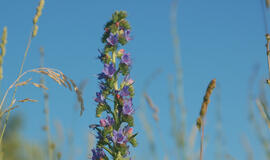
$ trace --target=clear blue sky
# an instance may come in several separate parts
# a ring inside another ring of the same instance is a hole
[[[104,25],[110,18],[112,13],[117,10],[126,10],[132,29],[133,40],[128,44],[126,50],[132,54],[133,60],[132,77],[136,81],[135,86],[136,91],[135,106],[139,107],[141,94],[145,80],[156,70],[161,68],[162,72],[152,83],[148,90],[149,94],[160,109],[160,119],[159,126],[162,130],[154,129],[158,144],[158,133],[162,131],[166,144],[167,152],[174,148],[171,137],[170,128],[168,90],[168,76],[176,74],[174,65],[172,37],[170,31],[170,9],[171,1],[157,0],[116,0],[112,1],[100,0],[83,0],[79,1],[65,0],[47,0],[41,17],[38,23],[39,27],[38,35],[33,41],[25,66],[25,70],[39,67],[39,47],[43,46],[45,50],[45,66],[59,69],[77,82],[88,78],[89,82],[83,95],[86,108],[84,115],[79,118],[79,112],[74,113],[75,95],[47,79],[49,89],[52,126],[56,120],[63,124],[65,137],[72,128],[75,135],[75,145],[79,150],[76,159],[87,159],[87,137],[89,133],[88,125],[97,122],[95,116],[95,103],[93,99],[98,90],[95,75],[102,70],[102,65],[96,59],[98,53],[97,49],[104,47],[100,40]],[[221,108],[226,151],[238,160],[246,159],[241,137],[246,135],[252,145],[257,159],[263,158],[263,152],[251,126],[247,120],[248,112],[247,94],[248,90],[248,81],[253,70],[255,64],[260,64],[260,70],[256,83],[267,76],[264,31],[260,0],[228,0],[224,1],[210,0],[199,1],[195,0],[179,0],[178,27],[180,39],[181,59],[184,76],[184,96],[187,109],[187,119],[189,132],[196,120],[207,84],[211,79],[216,78],[221,90]],[[4,79],[1,83],[5,90],[16,78],[32,25],[32,20],[39,0],[0,0],[0,28],[8,26],[8,36],[7,53],[4,59]],[[23,133],[29,140],[44,142],[45,135],[40,128],[44,122],[42,93],[38,89],[30,87],[18,90],[17,99],[28,97],[41,100],[38,104],[25,104],[14,112],[24,113],[25,123]],[[208,108],[206,130],[207,142],[205,154],[205,159],[214,160],[215,148],[216,103],[214,99]],[[147,145],[145,136],[137,116],[135,129],[139,131],[139,146],[135,150],[138,159],[143,159]],[[66,141],[62,146],[64,155],[69,155]],[[165,155],[160,144],[158,149],[160,160]],[[198,149],[199,139],[197,139],[196,150]]]

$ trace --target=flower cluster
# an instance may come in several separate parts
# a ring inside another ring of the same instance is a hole
[[[134,94],[133,81],[130,77],[131,55],[124,50],[119,48],[131,40],[130,33],[130,26],[126,19],[127,15],[123,10],[119,12],[115,12],[112,16],[112,19],[104,27],[105,32],[102,38],[102,41],[105,45],[104,49],[99,51],[100,55],[97,57],[104,65],[102,72],[98,74],[99,85],[100,91],[96,93],[95,103],[97,103],[96,114],[97,118],[103,116],[107,118],[100,119],[99,124],[90,125],[90,128],[97,130],[97,138],[98,140],[96,148],[92,150],[93,155],[91,160],[107,160],[110,158],[105,154],[109,154],[115,160],[130,160],[129,155],[129,142],[134,148],[137,144],[135,138],[137,134],[133,134],[133,115],[135,111],[132,101]]]

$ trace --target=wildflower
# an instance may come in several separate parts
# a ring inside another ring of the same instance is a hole
[[[127,143],[128,139],[127,138],[124,134],[122,129],[117,130],[119,131],[114,130],[113,132],[113,136],[112,139],[114,143],[123,144]]]
[[[100,122],[100,126],[105,127],[106,127],[110,126],[114,124],[114,119],[112,117],[108,116],[107,115],[106,119],[101,119]]]
[[[132,99],[131,98],[127,100],[124,100],[123,109],[123,114],[126,115],[131,115],[135,112],[132,106],[133,104],[132,103]]]
[[[124,36],[126,40],[127,41],[131,40],[131,37],[129,36],[130,34],[130,30],[129,29],[124,31]]]
[[[101,80],[106,78],[107,77],[103,72],[98,74],[98,79]]]
[[[98,48],[98,52],[101,54],[98,56],[98,60],[99,59],[102,61],[103,58],[107,56],[99,49]]]
[[[104,97],[101,92],[97,92],[96,94],[97,98],[96,96],[95,101],[98,103],[104,103],[105,98]]]
[[[125,85],[120,92],[120,94],[122,97],[125,96],[129,96],[130,94],[129,90],[129,86],[127,86]]]
[[[90,125],[89,126],[90,129],[94,129],[100,126],[97,124],[92,124]]]
[[[92,150],[93,154],[92,160],[108,160],[107,153],[111,155],[113,160],[125,159],[130,160],[129,155],[130,155],[128,142],[134,147],[136,147],[136,141],[135,137],[137,134],[132,135],[133,129],[130,127],[133,126],[133,115],[134,111],[132,102],[132,98],[134,94],[134,89],[132,85],[135,82],[130,77],[131,56],[129,53],[125,53],[124,49],[118,47],[123,46],[131,39],[130,34],[130,25],[125,19],[126,13],[122,11],[113,13],[112,19],[105,25],[105,33],[103,34],[102,41],[105,45],[103,50],[98,50],[100,54],[99,54],[98,58],[104,65],[103,71],[98,74],[99,86],[100,91],[96,93],[95,101],[98,102],[96,110],[96,116],[100,117],[102,113],[106,112],[108,116],[99,120],[99,124],[90,125],[90,128],[97,130],[97,149]],[[127,123],[127,126],[123,127],[123,123]],[[121,83],[117,80],[124,79]],[[111,101],[111,103],[107,103],[107,99]],[[103,152],[104,148],[107,152]]]
[[[129,74],[124,77],[124,81],[126,85],[130,85],[134,83],[134,80],[130,78],[130,75]]]
[[[118,58],[119,57],[122,57],[125,51],[124,49],[120,49],[117,53]]]
[[[104,82],[100,82],[99,85],[100,90],[106,90],[107,88]]]
[[[109,28],[105,28],[105,31],[108,32],[109,32]]]
[[[123,55],[121,58],[121,63],[123,63],[129,66],[131,65],[131,61],[130,54],[128,53],[124,54]]]
[[[115,34],[115,35],[112,33],[110,33],[110,36],[106,39],[108,43],[112,46],[116,45],[118,42],[118,34]]]
[[[92,160],[101,160],[105,158],[105,154],[102,148],[95,148],[97,149],[92,149],[92,155],[93,153]]]
[[[132,128],[127,125],[127,127],[126,125],[123,129],[123,133],[126,135],[131,135],[133,131],[133,128]]]
[[[121,99],[122,97],[118,94],[116,94],[117,99]]]
[[[114,74],[116,70],[113,64],[111,63],[110,65],[106,64],[104,64],[104,66],[103,73],[110,78],[112,78],[112,77]]]

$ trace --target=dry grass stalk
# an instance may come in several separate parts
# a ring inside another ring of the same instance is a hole
[[[14,105],[16,101],[16,99],[14,99],[11,103],[7,108],[8,109],[6,109],[2,112],[0,112],[0,118],[2,118],[2,117],[5,113],[9,112],[14,109],[17,108],[18,108],[18,106],[14,106]]]
[[[33,22],[34,26],[32,27],[32,31],[29,37],[25,52],[24,53],[23,61],[22,62],[18,76],[18,78],[22,75],[25,61],[28,54],[29,49],[31,45],[32,39],[37,35],[37,31],[38,27],[36,24],[41,14],[42,10],[44,6],[45,0],[40,0],[39,6],[37,7],[37,11],[35,17],[37,17],[33,19]],[[6,126],[7,126],[7,122],[9,118],[10,112],[8,112],[8,115],[6,117],[5,123],[3,128],[2,131],[0,139],[0,146],[2,142],[2,138],[5,132]],[[12,100],[14,100],[16,94],[17,88],[16,85],[13,93]],[[6,95],[5,94],[0,105],[0,111],[1,111],[3,104],[2,102],[4,101]],[[7,92],[8,91],[14,87],[8,88]],[[2,66],[0,69],[1,72],[2,68]]]
[[[153,111],[154,113],[153,112],[153,117],[155,120],[156,121],[160,120],[159,119],[158,115],[159,111],[158,107],[155,105],[154,104],[152,100],[148,94],[146,93],[144,93],[144,95],[145,99],[150,107]]]
[[[2,39],[0,40],[2,40],[0,44],[1,51],[0,58],[0,80],[3,79],[3,66],[2,68],[3,62],[3,57],[5,56],[6,50],[5,45],[6,47],[7,39],[7,27],[4,27],[2,35]]]
[[[38,88],[41,88],[47,90],[49,89],[43,84],[39,84],[32,82],[31,84]]]
[[[68,78],[63,74],[61,74],[62,78],[66,83],[70,91],[72,91],[72,89],[71,85],[68,81]]]
[[[264,108],[260,100],[258,99],[256,99],[256,103],[261,115],[265,121],[268,126],[269,130],[270,128],[270,119],[269,115],[265,112]]]
[[[180,117],[180,120],[176,119],[178,121],[174,122],[172,121],[173,125],[173,132],[175,139],[177,143],[178,151],[179,155],[178,159],[188,159],[187,149],[186,145],[188,142],[186,141],[187,137],[186,138],[187,129],[186,124],[187,126],[186,117],[187,113],[186,108],[184,101],[184,97],[183,76],[183,70],[181,60],[181,41],[178,30],[178,19],[179,0],[172,0],[171,4],[170,15],[171,29],[171,34],[173,42],[174,56],[174,61],[176,72],[176,84],[173,89],[174,90],[176,89],[175,97],[176,103],[175,106],[179,106],[180,112],[172,105],[171,110],[171,115],[173,115],[172,120],[175,117]],[[175,102],[172,101],[171,103],[175,103]],[[179,123],[181,127],[177,127],[179,126]],[[177,116],[176,115],[175,113],[177,113]],[[175,110],[175,112],[172,111]]]
[[[1,102],[0,106],[0,110],[2,109],[4,102],[9,92],[12,88],[16,87],[17,84],[19,84],[19,80],[25,75],[28,73],[34,72],[35,73],[43,74],[48,76],[55,81],[60,85],[63,83],[58,83],[62,81],[66,83],[69,81],[72,83],[75,93],[76,91],[77,98],[81,105],[81,110],[80,114],[82,115],[82,114],[84,110],[84,106],[83,99],[81,93],[76,85],[73,80],[65,76],[67,78],[63,79],[61,78],[63,77],[59,75],[65,75],[60,71],[55,69],[47,68],[39,68],[35,69],[29,70],[21,74],[10,86],[6,91]],[[41,84],[40,88],[42,86]]]
[[[85,79],[79,83],[78,88],[80,90],[81,94],[83,94],[83,90],[84,90],[88,83],[89,79]],[[78,108],[80,108],[80,104],[78,102],[78,100],[74,107],[77,111]]]
[[[267,32],[266,37],[267,42],[266,45],[266,51],[267,55],[268,67],[269,77],[270,79],[270,36]],[[267,82],[269,85],[270,83],[269,84],[270,81],[269,79],[268,80],[267,78]]]
[[[268,8],[270,8],[270,0],[265,0],[266,6]]]
[[[30,78],[27,80],[16,84],[15,87],[27,85],[32,79],[33,78]]]
[[[43,87],[42,89],[44,100],[44,106],[45,122],[45,126],[43,128],[46,133],[47,137],[47,141],[48,157],[49,160],[53,160],[53,155],[54,151],[50,146],[51,143],[53,143],[51,136],[50,125],[50,115],[49,100],[49,96],[47,90],[46,92],[46,88]],[[44,57],[45,53],[44,48],[41,47],[40,50],[40,56],[41,54],[40,61],[40,68],[43,68],[44,66]],[[45,81],[44,76],[42,73],[40,76],[40,84],[43,86],[45,86]]]
[[[199,118],[197,120],[197,126],[198,128],[201,132],[201,136],[200,153],[200,160],[204,159],[203,158],[203,148],[204,132],[204,118],[206,114],[208,106],[208,105],[210,102],[210,97],[213,90],[216,86],[216,79],[213,79],[209,84],[206,91],[205,95],[203,99],[203,104],[202,102]]]
[[[250,143],[248,138],[244,135],[243,137],[242,135],[242,143],[245,150],[247,154],[247,160],[253,160],[253,154],[254,156],[253,151],[253,150]]]
[[[37,100],[28,98],[24,98],[26,99],[18,100],[18,102],[39,102]]]
[[[4,102],[8,92],[11,88],[13,88],[16,83],[18,83],[19,80],[23,72],[24,65],[31,43],[32,39],[37,35],[37,28],[38,28],[36,24],[39,17],[40,17],[42,10],[44,6],[45,0],[40,0],[39,6],[37,7],[37,11],[35,17],[33,21],[34,26],[32,27],[32,31],[29,37],[29,38],[26,49],[24,53],[23,61],[22,62],[18,76],[17,80],[15,82],[12,87],[10,86],[7,90],[1,102],[0,107],[0,112],[3,106],[3,102]],[[6,116],[5,121],[3,128],[1,132],[0,142],[0,146],[1,147],[3,135],[4,135],[6,128],[10,113],[8,110],[8,115]],[[13,93],[12,100],[12,102],[15,98],[17,88],[16,85]],[[2,66],[0,69],[1,75],[2,73]],[[2,50],[3,52],[3,48],[1,46]],[[0,148],[0,153],[2,149]]]
[[[72,79],[69,79],[73,87],[75,92],[76,92],[78,102],[80,102],[81,106],[80,104],[81,108],[80,115],[82,115],[84,110],[84,104],[81,91],[79,89],[75,83]]]
[[[44,8],[45,0],[40,0],[39,5],[36,9],[36,13],[33,19],[33,27],[32,38],[34,38],[37,34],[38,30],[38,26],[37,24],[38,20],[42,13],[42,9]]]
[[[216,79],[213,79],[209,84],[208,86],[204,97],[203,100],[201,107],[199,119],[198,117],[197,121],[197,125],[198,129],[201,129],[201,127],[203,124],[203,119],[205,116],[207,111],[208,105],[210,102],[210,96],[213,90],[216,86]]]
[[[0,118],[6,113],[11,111],[19,107],[18,105],[9,107],[4,111],[0,113]]]

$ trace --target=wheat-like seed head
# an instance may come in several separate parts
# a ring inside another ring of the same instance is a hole
[[[3,58],[6,52],[6,50],[5,46],[7,42],[7,27],[4,27],[1,40],[0,49],[1,47],[0,62],[0,80],[3,79],[3,68],[2,66],[3,62]]]
[[[216,79],[213,79],[209,84],[206,91],[205,95],[203,99],[202,105],[201,106],[200,115],[197,120],[197,126],[200,130],[201,128],[201,127],[203,124],[203,119],[207,111],[208,105],[210,101],[210,96],[213,90],[216,86]]]
[[[20,75],[6,91],[0,105],[0,112],[3,106],[3,105],[8,93],[12,88],[26,85],[30,83],[35,87],[39,88],[48,89],[44,84],[40,84],[33,82],[30,81],[32,80],[31,78],[25,81],[21,82],[18,81],[28,73],[36,73],[45,75],[49,77],[53,80],[60,85],[62,85],[66,88],[69,88],[72,92],[72,87],[75,92],[77,96],[77,100],[80,102],[81,106],[81,109],[80,114],[81,116],[84,110],[84,104],[81,91],[79,89],[73,80],[64,75],[61,71],[55,69],[47,68],[39,68],[35,69],[29,70]],[[9,106],[8,109],[3,112],[0,113],[0,117],[4,114],[15,108],[12,108],[13,104],[14,106],[15,101],[14,102],[14,103],[12,101],[12,105]],[[25,98],[25,99],[17,101],[18,102],[37,102],[36,100],[28,98]],[[71,82],[72,86],[70,84]]]
[[[44,8],[45,0],[40,0],[39,5],[36,9],[36,13],[33,19],[33,27],[32,38],[34,38],[37,34],[38,30],[38,26],[37,23],[39,19],[39,17],[40,17],[42,13],[42,9]]]

